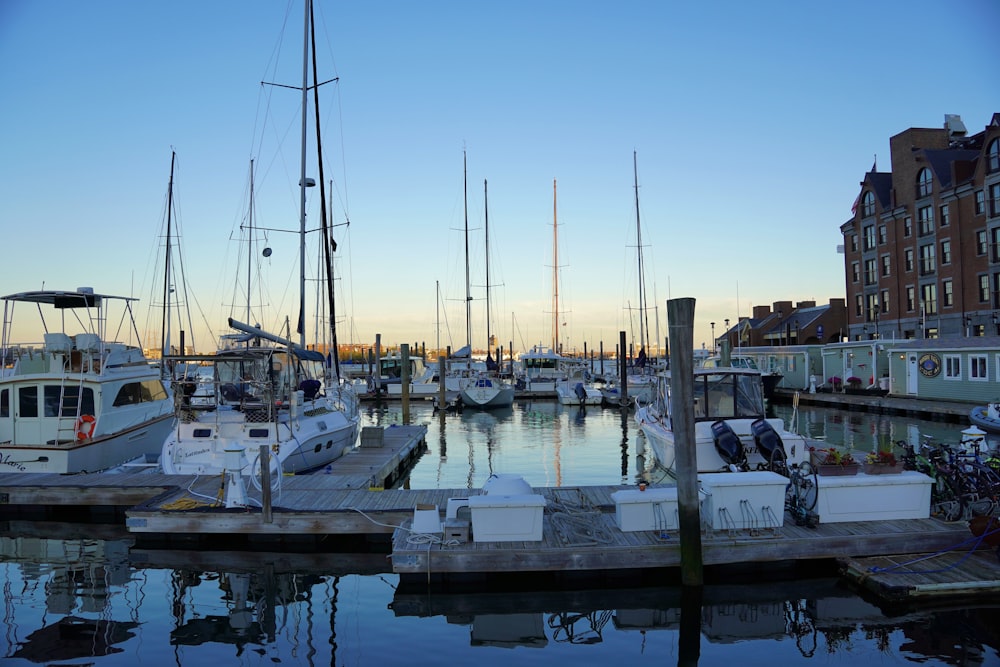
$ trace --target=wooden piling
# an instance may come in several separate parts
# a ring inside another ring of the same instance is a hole
[[[670,383],[673,429],[675,436],[675,470],[677,479],[679,531],[681,550],[681,573],[682,583],[687,586],[703,586],[703,566],[696,458],[693,395],[693,326],[695,298],[681,298],[667,300],[668,331],[670,346],[672,350]]]
[[[625,356],[623,352],[626,348],[626,331],[619,331],[619,347],[618,364],[620,376],[620,385],[619,402],[621,407],[625,407],[628,405],[627,372],[627,365]]]
[[[410,420],[409,402],[410,396],[410,370],[409,347],[409,343],[403,343],[400,345],[401,367],[401,377],[402,423],[409,426]]]

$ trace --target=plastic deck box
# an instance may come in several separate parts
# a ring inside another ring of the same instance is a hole
[[[752,471],[732,473],[705,473],[697,475],[705,496],[702,502],[702,522],[715,530],[776,528],[783,525],[785,495],[788,479],[777,473],[766,471]]]
[[[904,471],[898,474],[882,475],[818,476],[817,511],[820,523],[879,520],[918,519],[929,517],[932,479],[926,475],[913,471]]]
[[[616,522],[621,531],[645,531],[678,529],[677,488],[671,487],[652,488],[642,491],[635,489],[617,490],[610,495],[616,506]]]
[[[541,541],[543,533],[543,513],[546,502],[543,496],[539,494],[507,495],[489,494],[468,497],[468,504],[471,512],[472,538],[474,542],[519,541]]]

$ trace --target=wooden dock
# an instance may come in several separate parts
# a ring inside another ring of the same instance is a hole
[[[677,531],[621,531],[616,524],[613,505],[608,497],[609,507],[600,501],[615,488],[580,487],[579,492],[592,501],[593,511],[564,514],[547,510],[543,519],[543,539],[539,541],[436,543],[421,539],[412,540],[408,524],[393,534],[392,570],[400,575],[427,578],[465,573],[600,571],[640,568],[676,568],[682,563]],[[755,562],[759,563],[806,559],[834,559],[852,556],[872,556],[945,550],[967,539],[970,533],[964,523],[947,523],[937,519],[849,522],[820,524],[814,528],[797,526],[787,517],[782,526],[763,530],[701,530],[703,561],[706,566]],[[551,490],[541,490],[551,508],[553,500]]]
[[[841,560],[841,570],[848,580],[890,605],[904,605],[920,602],[937,602],[961,597],[966,599],[973,596],[1000,596],[1000,559],[993,548],[971,551],[967,544],[965,549],[936,553],[902,554]]]
[[[218,476],[167,475],[147,469],[136,468],[127,472],[74,474],[16,473],[0,474],[0,511],[9,512],[22,508],[43,508],[46,515],[58,516],[60,510],[90,508],[149,506],[152,501],[161,506],[174,502],[180,505],[211,504],[211,500],[218,500],[222,479]],[[327,473],[285,477],[281,481],[282,487],[294,493],[296,487],[309,489],[316,485],[331,490],[380,489],[395,486],[408,472],[426,449],[426,426],[391,426],[380,430],[382,435],[370,444],[363,438],[362,445],[350,450],[331,464]]]

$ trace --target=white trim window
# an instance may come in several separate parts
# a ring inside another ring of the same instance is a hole
[[[945,355],[944,360],[945,380],[962,380],[961,361],[961,356],[957,355]]]
[[[969,355],[969,370],[970,380],[977,381],[988,381],[988,372],[987,359],[986,355]]]

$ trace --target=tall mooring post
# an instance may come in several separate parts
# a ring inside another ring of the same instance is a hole
[[[698,495],[697,470],[695,439],[694,398],[693,326],[695,298],[681,298],[667,300],[669,346],[672,351],[670,384],[673,427],[675,438],[675,471],[677,483],[682,584],[688,586],[703,586],[703,566]]]
[[[626,348],[626,331],[620,331],[619,336],[619,351],[618,356],[620,379],[620,383],[619,400],[620,406],[624,408],[628,406],[627,373],[627,360],[624,351]]]
[[[401,368],[401,377],[402,421],[403,425],[409,425],[410,421],[410,366],[409,345],[403,342],[400,346]]]

